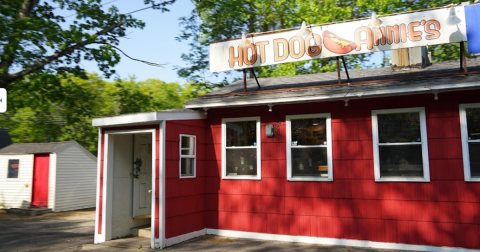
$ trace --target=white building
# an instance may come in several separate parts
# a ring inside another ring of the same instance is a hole
[[[0,150],[0,208],[27,208],[32,206],[48,208],[55,212],[95,207],[96,169],[96,157],[89,152],[75,141],[66,142],[36,143],[22,143],[10,145]]]

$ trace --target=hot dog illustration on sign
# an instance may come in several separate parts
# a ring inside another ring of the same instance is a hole
[[[356,43],[352,41],[344,39],[331,32],[327,31],[323,31],[323,39],[324,39],[323,43],[326,49],[334,53],[341,54],[346,54],[350,52],[356,48]]]

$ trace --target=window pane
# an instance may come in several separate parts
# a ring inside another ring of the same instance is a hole
[[[19,162],[19,160],[17,159],[13,159],[8,161],[8,173],[7,178],[18,178]]]
[[[226,149],[226,176],[245,175],[257,175],[257,158],[256,156],[257,152],[257,148],[250,148],[246,149]]]
[[[194,174],[194,158],[181,158],[181,175],[184,176],[193,176]]]
[[[469,143],[469,151],[470,161],[471,177],[480,177],[480,143]]]
[[[235,146],[252,146],[256,145],[256,121],[248,121],[244,122],[229,122],[225,123],[226,125],[226,147]]]
[[[195,150],[194,141],[194,137],[182,136],[181,139],[181,154],[184,155],[195,155],[194,148]]]
[[[379,146],[380,163],[380,167],[381,177],[397,176],[414,177],[423,177],[423,170],[422,149],[422,145],[403,145],[401,146]]]
[[[378,126],[379,142],[382,143],[415,142],[421,142],[420,123],[419,112],[414,112],[412,113],[386,114],[377,114]]]
[[[480,138],[480,108],[473,108],[469,109],[466,109],[467,120],[468,136],[468,140],[479,140]]]
[[[312,148],[291,148],[292,162],[291,166],[292,168],[292,176],[303,176],[324,177],[328,177],[327,160],[327,148],[323,147],[316,147]]]
[[[301,145],[319,145],[326,144],[327,139],[326,136],[326,118],[310,118],[308,119],[292,119],[291,122],[292,146]]]

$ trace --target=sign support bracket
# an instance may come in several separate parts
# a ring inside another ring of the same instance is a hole
[[[258,80],[253,68],[251,68],[251,72],[255,79],[257,84],[258,88],[261,89],[261,87]]]
[[[338,84],[340,85],[342,84],[341,80],[340,67],[339,57],[337,55],[336,60],[337,70],[338,80]]]
[[[351,79],[350,79],[348,71],[344,57],[345,56],[341,56],[344,68],[347,76],[348,82],[351,82]]]
[[[460,41],[460,70],[462,70],[465,74],[467,71],[467,65],[466,61],[465,48],[463,40],[461,43]]]

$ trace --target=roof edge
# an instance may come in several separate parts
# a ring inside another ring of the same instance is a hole
[[[206,109],[246,106],[270,105],[287,104],[299,103],[318,102],[342,100],[349,99],[373,98],[382,97],[388,97],[394,95],[402,95],[415,94],[439,92],[454,91],[463,90],[471,88],[476,88],[480,87],[480,82],[467,82],[465,83],[448,84],[429,86],[417,86],[405,88],[389,89],[382,90],[364,91],[360,94],[353,92],[350,90],[346,92],[329,96],[330,95],[319,95],[307,97],[303,96],[300,101],[298,97],[294,97],[279,99],[278,98],[272,99],[260,99],[256,101],[225,102],[219,103],[209,103],[201,105],[185,105],[186,108],[193,109]]]
[[[155,123],[159,123],[163,121],[176,120],[189,120],[204,119],[207,117],[202,113],[197,111],[189,110],[168,110],[164,111],[150,112],[145,112],[115,116],[96,118],[92,119],[92,126],[102,128],[100,127],[121,126],[125,126],[142,125]]]

